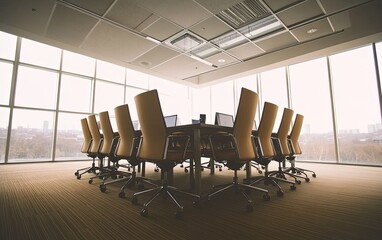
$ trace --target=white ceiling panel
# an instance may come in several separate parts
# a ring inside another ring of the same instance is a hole
[[[248,42],[248,43],[232,48],[228,50],[227,51],[240,59],[244,60],[258,55],[264,53],[264,51],[251,42]]]
[[[231,30],[232,30],[229,26],[216,17],[214,16],[213,16],[197,24],[190,28],[190,30],[200,36],[206,40],[210,40]]]
[[[129,28],[134,29],[140,25],[143,21],[149,17],[152,13],[138,6],[132,1],[117,1],[106,15],[106,19],[107,18],[118,23],[123,25]]]
[[[14,1],[8,0],[10,1],[0,1],[0,23],[8,25],[14,27],[37,34],[44,34],[45,29],[48,24],[49,18],[54,7],[54,1],[28,0],[22,0]]]
[[[325,18],[318,21],[308,24],[305,25],[292,30],[292,32],[298,39],[301,42],[313,39],[334,33],[329,22],[327,18]],[[317,31],[310,33],[309,33],[309,32],[314,29]]]
[[[216,66],[221,67],[227,65],[228,65],[239,62],[237,59],[223,52],[221,52],[205,59],[207,61],[211,63]]]
[[[181,31],[183,29],[178,26],[166,20],[167,19],[160,18],[142,31],[142,33],[143,33],[157,40],[162,41],[168,38]]]
[[[325,10],[328,14],[330,14],[334,12],[341,11],[345,9],[349,8],[355,5],[364,3],[368,1],[369,0],[334,0],[336,1],[330,0],[320,0]]]
[[[46,35],[50,38],[54,39],[58,41],[76,46],[80,46],[83,41],[87,35],[99,20],[91,16],[83,14],[71,8],[58,4],[55,9],[48,27]]]
[[[215,69],[215,68],[198,61],[196,61],[190,57],[185,55],[181,55],[168,61],[152,69],[155,71],[163,74],[167,74],[169,73],[174,77],[178,78],[183,79],[193,76],[195,76],[202,73],[210,71]]]
[[[283,1],[277,0],[264,0],[264,1],[272,10],[276,12],[289,6],[298,4],[299,3],[305,1],[303,0],[281,0]]]
[[[318,4],[316,0],[308,0],[304,2],[303,2],[285,10],[280,12],[281,13],[277,13],[277,15],[283,23],[287,26],[292,26],[296,24],[300,23],[313,18],[324,15],[323,11],[322,10]]]
[[[123,29],[101,21],[87,39],[83,45],[84,50],[95,51],[105,55],[108,57],[114,58],[126,62],[130,62],[151,49],[156,46],[156,44],[144,38]]]
[[[148,68],[152,68],[162,63],[167,61],[172,58],[173,58],[178,55],[179,55],[179,53],[166,47],[161,46],[157,46],[136,59],[131,63],[133,64],[141,67]]]
[[[290,32],[286,31],[276,35],[272,35],[272,37],[263,39],[255,42],[261,48],[266,51],[274,51],[279,49],[284,48],[297,44],[298,42],[295,37],[294,37]]]

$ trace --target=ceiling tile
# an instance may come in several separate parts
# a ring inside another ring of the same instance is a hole
[[[178,24],[184,28],[188,28],[193,25],[213,15],[198,4],[192,1],[188,0],[164,0],[160,1],[154,0],[141,0],[138,4],[152,11],[158,15],[168,19],[169,20]]]
[[[345,9],[368,1],[369,0],[335,0],[337,1],[329,0],[320,0],[321,3],[328,15],[334,12],[340,11]]]
[[[217,54],[207,58],[205,60],[213,64],[214,65],[219,67],[239,62],[237,59],[223,52]]]
[[[103,15],[109,7],[113,2],[115,0],[91,0],[93,1],[85,0],[66,0],[66,2],[68,2],[85,9],[91,12],[95,13],[99,15]]]
[[[177,52],[166,47],[161,46],[157,46],[136,59],[132,62],[132,64],[137,65],[141,67],[148,68],[152,68],[163,62],[164,62],[180,54],[180,53]]]
[[[338,31],[351,27],[351,23],[350,18],[349,11],[344,11],[336,14],[334,14],[329,17],[328,18],[332,26],[334,31]]]
[[[181,55],[168,61],[152,69],[155,71],[162,74],[171,75],[177,78],[184,79],[209,71],[217,69],[213,67],[193,59],[190,57],[186,55]]]
[[[276,35],[272,35],[271,37],[263,39],[256,41],[256,44],[261,48],[267,52],[268,52],[272,51],[291,46],[292,45],[297,44],[298,42],[293,36],[291,33],[287,32],[283,32]]]
[[[138,6],[132,1],[117,1],[113,6],[111,10],[106,14],[106,18],[107,18],[118,23],[123,25],[129,28],[134,29],[152,14],[148,11]]]
[[[263,53],[264,53],[264,51],[251,42],[244,44],[230,49],[228,50],[227,51],[242,60],[243,60],[259,55]]]
[[[298,2],[302,2],[305,0],[281,0],[283,1],[277,0],[264,0],[265,3],[275,12],[292,5],[295,4],[300,3]]]
[[[319,5],[318,5],[316,0],[309,0],[302,3],[287,9],[284,11],[279,12],[281,13],[277,13],[277,15],[283,23],[287,26],[291,26],[305,21],[316,17],[324,15],[323,11],[322,10]]]
[[[8,25],[27,31],[32,32],[35,34],[43,34],[52,11],[55,4],[53,1],[28,0],[27,0],[20,0],[16,1],[0,1],[0,23]]]
[[[148,27],[142,31],[143,33],[160,41],[162,41],[168,38],[181,31],[183,29],[178,26],[166,20],[167,19],[160,18]]]
[[[57,41],[77,46],[81,45],[87,35],[99,20],[86,14],[84,14],[66,6],[58,4],[56,7],[51,19],[46,35],[50,38],[57,40]]]
[[[190,32],[191,31],[200,36],[206,40],[210,40],[227,32],[231,30],[232,30],[229,26],[221,21],[221,20],[214,16],[211,17],[197,24],[190,28]]]
[[[327,18],[325,18],[318,21],[296,28],[291,31],[298,39],[301,42],[313,39],[327,35],[333,33],[333,31]],[[317,29],[317,31],[312,33],[307,33],[309,32],[307,31],[313,29]]]
[[[87,39],[83,45],[84,49],[96,52],[99,54],[126,62],[130,62],[144,53],[156,46],[156,44],[146,39],[121,28],[117,27],[105,22],[100,22]]]

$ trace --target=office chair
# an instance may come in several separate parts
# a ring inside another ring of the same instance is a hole
[[[289,162],[291,163],[291,167],[288,168],[284,170],[284,171],[293,173],[295,176],[304,178],[306,182],[309,182],[310,180],[306,173],[304,172],[308,172],[312,173],[312,177],[316,177],[316,173],[314,171],[306,169],[296,167],[295,164],[296,155],[301,155],[302,151],[300,147],[298,139],[299,139],[300,133],[302,128],[304,116],[300,114],[296,114],[296,115],[292,130],[289,136],[288,137],[288,144],[290,151],[290,155],[286,157]],[[304,174],[304,177],[300,176]]]
[[[138,201],[137,197],[143,194],[154,193],[150,199],[144,204],[140,214],[143,216],[148,216],[148,207],[154,199],[161,195],[164,197],[170,196],[171,200],[177,205],[178,209],[176,213],[176,218],[181,218],[183,215],[183,206],[178,202],[173,193],[178,193],[200,199],[200,196],[195,194],[182,191],[170,185],[169,181],[172,181],[168,177],[172,174],[173,168],[178,164],[182,162],[189,157],[188,147],[190,139],[190,136],[177,132],[172,132],[166,127],[159,99],[157,90],[151,90],[135,96],[135,102],[142,133],[137,154],[137,160],[155,163],[161,169],[163,178],[161,180],[161,185],[155,188],[135,193],[131,203],[136,204]]]
[[[100,152],[100,150],[102,146],[103,140],[103,136],[100,132],[98,123],[94,114],[87,116],[87,120],[89,128],[92,138],[92,144],[89,150],[89,153],[98,158],[98,162],[99,170],[97,174],[89,179],[89,184],[91,184],[92,183],[94,178],[98,177],[102,174],[103,174],[108,171],[104,168],[104,157]]]
[[[294,111],[288,108],[284,108],[282,117],[279,128],[277,133],[272,133],[272,139],[275,150],[275,155],[274,160],[278,161],[278,171],[269,171],[269,176],[275,176],[278,178],[285,179],[286,181],[287,177],[286,176],[292,177],[296,183],[300,184],[301,182],[297,177],[287,171],[283,171],[282,164],[284,164],[286,157],[290,155],[288,143],[288,136],[293,117]]]
[[[81,124],[84,140],[82,145],[81,152],[87,154],[87,156],[92,158],[92,165],[89,167],[87,167],[79,169],[74,173],[77,178],[77,179],[81,179],[81,176],[86,173],[96,173],[96,171],[100,169],[95,165],[95,160],[97,156],[96,154],[92,154],[90,151],[93,142],[88,123],[86,118],[82,118],[84,119],[81,119]]]
[[[245,182],[249,182],[252,186],[259,182],[264,181],[265,185],[272,184],[278,188],[277,195],[282,197],[284,193],[278,182],[283,182],[291,184],[291,189],[294,190],[296,189],[295,182],[290,181],[283,179],[281,179],[271,176],[268,170],[268,165],[276,156],[272,139],[272,133],[276,117],[277,116],[278,106],[269,102],[265,102],[262,114],[261,119],[257,132],[254,132],[253,140],[256,149],[256,153],[257,157],[254,161],[264,166],[265,166],[265,171],[264,176],[251,178],[252,179],[245,179]]]
[[[254,92],[245,88],[242,88],[238,107],[232,133],[218,133],[209,136],[210,144],[214,160],[220,162],[225,162],[225,164],[229,169],[234,171],[233,181],[231,183],[214,186],[212,192],[207,196],[209,200],[214,196],[224,191],[232,188],[241,193],[246,198],[247,202],[246,208],[248,212],[253,211],[252,200],[250,200],[245,190],[250,189],[260,191],[266,194],[263,195],[264,200],[269,200],[268,190],[240,183],[238,181],[237,171],[241,169],[246,163],[251,161],[256,158],[256,156],[252,139],[252,130],[254,119],[257,109],[258,95]]]
[[[115,155],[120,159],[125,159],[131,164],[132,170],[130,177],[126,181],[126,182],[121,189],[119,195],[120,198],[124,198],[125,194],[124,190],[126,187],[130,187],[137,183],[146,183],[150,185],[153,185],[148,178],[140,177],[136,176],[136,172],[135,168],[141,163],[136,157],[137,150],[138,148],[139,138],[138,134],[136,134],[130,114],[128,104],[117,106],[114,110],[119,136],[118,143],[116,147]]]
[[[106,191],[106,185],[121,181],[124,181],[123,177],[129,177],[131,174],[127,172],[118,170],[122,167],[130,168],[130,166],[124,165],[119,164],[120,158],[115,155],[117,144],[119,140],[119,133],[114,132],[110,121],[109,113],[106,111],[99,113],[100,123],[103,135],[103,139],[102,146],[99,152],[103,157],[107,157],[108,161],[108,172],[99,176],[102,177],[102,182],[99,187],[102,193]],[[118,176],[120,179],[112,181],[106,182],[108,178],[117,179]]]

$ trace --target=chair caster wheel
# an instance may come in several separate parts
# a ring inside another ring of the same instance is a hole
[[[148,209],[144,208],[146,209],[142,209],[140,213],[141,216],[146,217],[148,216]]]
[[[186,172],[184,173],[188,173],[188,169],[186,167],[184,171]]]
[[[78,176],[79,172],[77,171],[73,174],[76,176]]]
[[[204,167],[201,167],[201,171],[204,171]]]
[[[316,177],[316,174],[314,173],[311,175],[314,177]]]
[[[106,185],[102,184],[100,186],[100,191],[104,193],[105,191],[106,193]]]
[[[94,179],[89,179],[88,183],[91,184],[92,184],[93,180]]]
[[[271,199],[269,194],[264,194],[263,197],[264,201],[269,201]]]
[[[131,201],[133,203],[131,204],[137,205],[138,203],[138,198],[135,196],[134,196]],[[143,210],[142,209],[142,211],[143,211]]]
[[[305,178],[306,183],[307,182],[310,182],[310,179],[309,178]]]
[[[177,211],[175,214],[176,219],[182,219],[183,217],[183,212],[181,211]]]
[[[282,197],[284,194],[285,193],[281,190],[278,190],[277,192],[277,196]]]
[[[247,203],[246,207],[246,211],[249,212],[253,212],[254,209],[252,205],[253,204]]]
[[[81,179],[81,175],[77,175],[77,179]]]
[[[295,185],[291,185],[293,186],[290,186],[291,191],[292,190],[296,190],[296,186]]]
[[[298,184],[301,184],[301,180],[297,180],[296,178],[295,182]],[[305,178],[305,180],[306,180],[306,179]]]
[[[264,173],[260,170],[258,170],[258,173],[260,174]]]
[[[120,197],[118,198],[125,198],[125,192],[121,191],[118,196]]]
[[[222,170],[222,168],[219,168],[220,173]]]

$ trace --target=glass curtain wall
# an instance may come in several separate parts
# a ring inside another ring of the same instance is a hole
[[[379,94],[376,76],[372,47],[370,46],[363,47],[337,54],[329,57],[332,75],[335,108],[336,112],[340,158],[340,162],[356,164],[365,164],[374,165],[381,164],[382,155],[381,140],[382,135],[380,106],[379,101]]]

